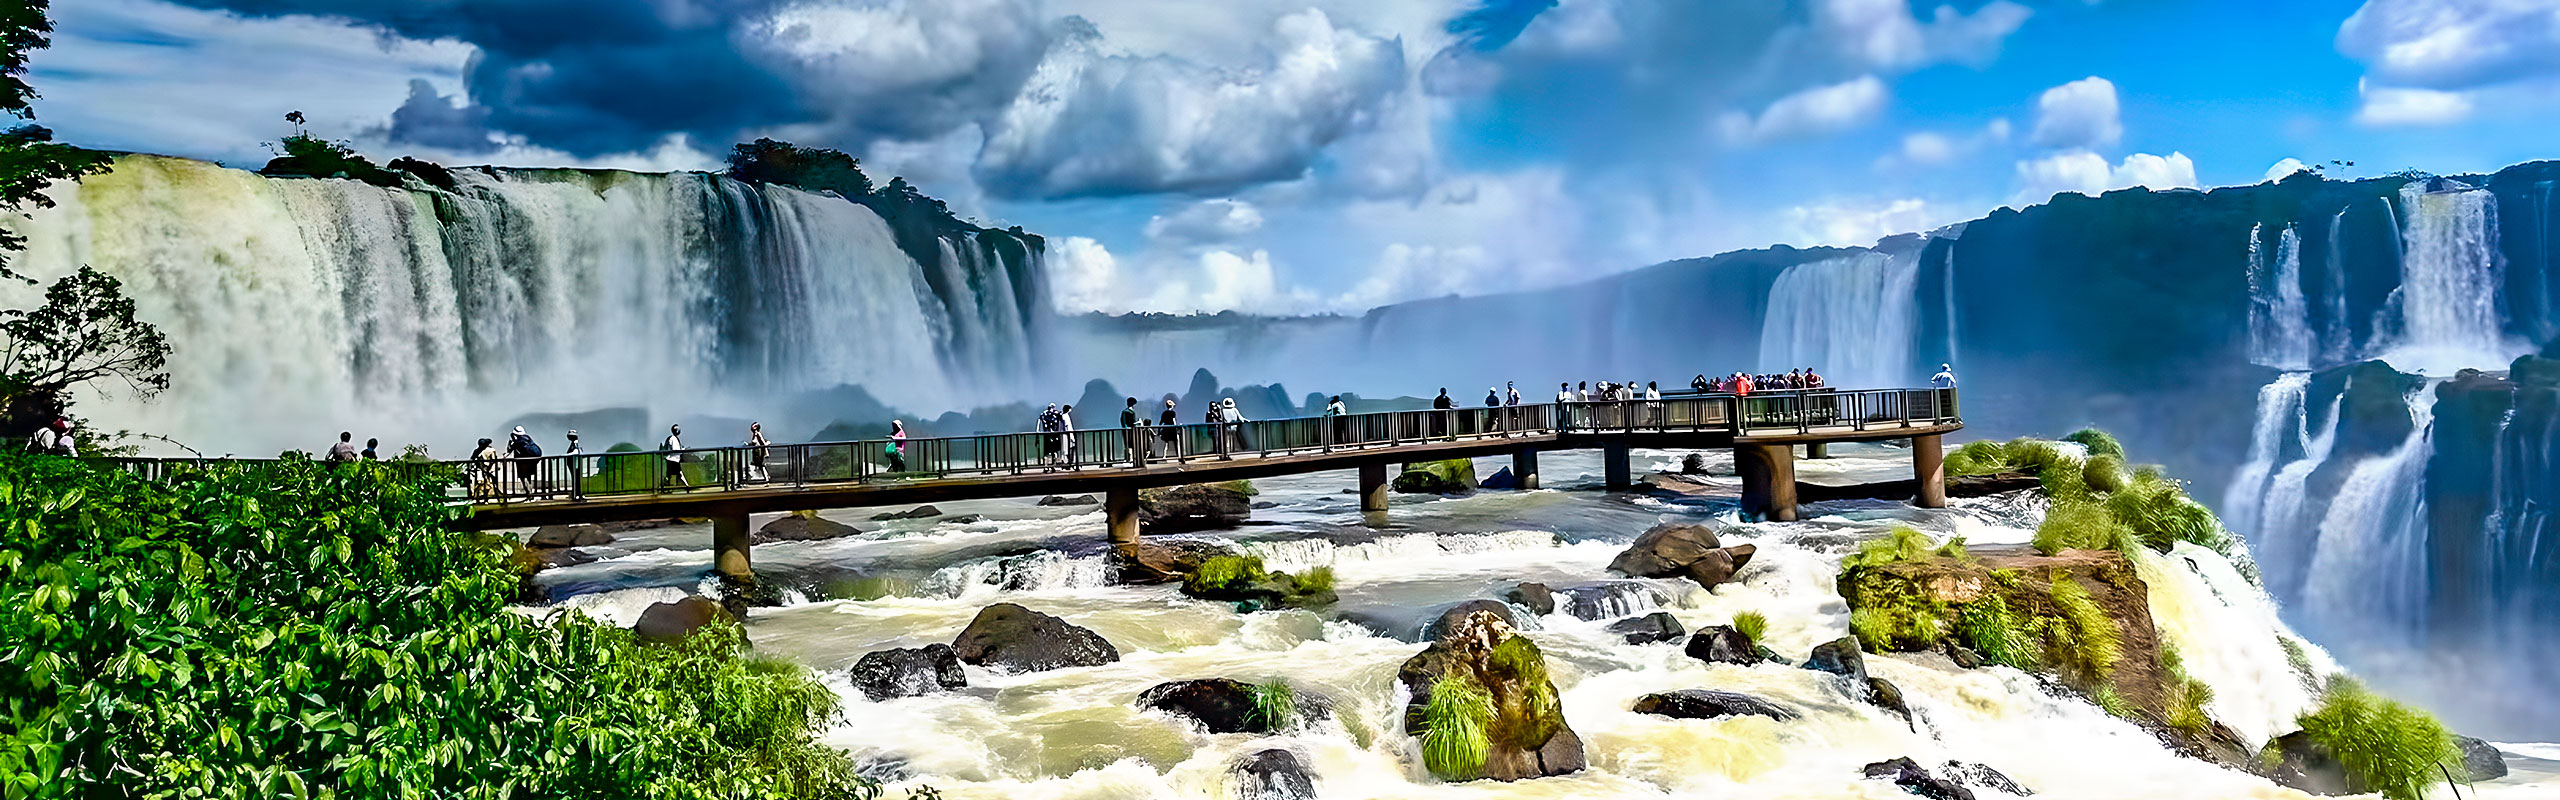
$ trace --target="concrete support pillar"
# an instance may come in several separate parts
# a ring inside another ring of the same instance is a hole
[[[1934,434],[1914,437],[1911,448],[1918,488],[1915,505],[1924,508],[1945,508],[1948,504],[1943,463],[1943,452],[1942,435]]]
[[[1533,449],[1524,449],[1513,453],[1512,471],[1522,490],[1533,490],[1540,488],[1539,480],[1538,453]]]
[[[1804,457],[1808,459],[1825,459],[1829,457],[1827,451],[1827,442],[1812,442],[1804,445]]]
[[[1381,463],[1362,464],[1358,469],[1360,505],[1363,512],[1383,512],[1387,509],[1389,488],[1386,473],[1386,465]]]
[[[1743,484],[1741,506],[1746,518],[1768,521],[1793,521],[1797,519],[1797,497],[1793,464],[1794,448],[1790,445],[1758,445],[1744,444],[1735,446],[1735,463]]]
[[[750,553],[749,517],[745,511],[721,512],[712,518],[716,570],[724,577],[749,582],[754,581]]]
[[[1622,441],[1614,441],[1604,444],[1604,467],[1607,489],[1611,491],[1624,491],[1632,488],[1631,466],[1628,446]]]
[[[1134,559],[1138,554],[1140,530],[1138,491],[1133,488],[1111,488],[1106,495],[1106,505],[1107,529],[1110,545],[1115,552],[1125,559]]]

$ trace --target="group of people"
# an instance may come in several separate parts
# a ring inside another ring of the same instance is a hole
[[[1728,394],[1747,396],[1756,391],[1802,390],[1828,388],[1824,378],[1812,368],[1798,368],[1785,373],[1752,374],[1739,372],[1716,378],[1710,378],[1702,374],[1693,379],[1692,388],[1698,392]]]
[[[66,417],[56,416],[53,420],[33,432],[27,442],[27,448],[34,452],[69,457],[77,457],[77,447],[70,422]]]
[[[1157,447],[1170,454],[1180,454],[1185,449],[1177,399],[1169,394],[1152,420],[1141,410],[1139,398],[1127,396],[1119,421],[1121,445],[1129,452],[1112,454],[1105,460],[1116,461],[1124,457],[1135,458]],[[1073,468],[1081,463],[1083,440],[1076,436],[1081,429],[1074,424],[1074,405],[1049,404],[1037,417],[1036,426],[1042,445],[1041,463],[1046,469]],[[1224,459],[1234,450],[1252,449],[1244,423],[1249,422],[1232,397],[1211,401],[1201,416],[1201,424],[1212,426],[1211,449]],[[1329,417],[1342,417],[1341,398],[1336,396],[1325,414]],[[1138,431],[1142,428],[1154,428],[1153,437]],[[1150,438],[1162,444],[1149,446]]]

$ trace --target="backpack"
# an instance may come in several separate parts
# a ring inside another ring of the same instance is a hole
[[[513,437],[510,446],[519,457],[539,457],[543,454],[538,444],[528,435],[518,435]]]

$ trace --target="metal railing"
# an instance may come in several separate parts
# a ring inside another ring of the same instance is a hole
[[[456,500],[492,504],[767,488],[779,488],[1141,468],[1155,464],[1243,459],[1535,436],[1722,431],[1740,437],[1935,425],[1957,420],[1953,389],[1811,390],[1760,391],[1750,395],[1682,393],[1653,400],[1596,401],[1450,409],[1068,431],[697,448],[674,451],[634,451],[436,462],[383,462],[401,468],[456,470],[462,477]],[[162,480],[222,459],[105,459],[145,479]]]

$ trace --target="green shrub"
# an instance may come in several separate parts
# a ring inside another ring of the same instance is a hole
[[[1947,455],[1941,467],[1948,476],[1994,474],[2009,471],[2011,467],[2000,443],[1989,441],[1975,441],[1966,443]]]
[[[507,610],[518,580],[503,560],[504,537],[453,531],[445,493],[454,475],[413,473],[373,464],[327,466],[296,457],[269,464],[216,464],[158,484],[81,461],[0,454],[0,584],[0,765],[36,766],[13,791],[49,796],[238,796],[292,794],[498,798],[508,793],[659,798],[857,798],[877,795],[846,755],[814,740],[837,717],[836,698],[800,667],[748,657],[735,626],[717,626],[672,646],[642,646],[629,633],[571,613],[543,622]]]
[[[2056,469],[2077,469],[2078,462],[2052,441],[2021,437],[2005,444],[2002,449],[2006,459],[2015,470],[2041,477],[2045,472]]]
[[[1514,635],[1496,646],[1488,655],[1488,676],[1514,688],[1498,697],[1493,725],[1489,732],[1494,740],[1517,748],[1534,749],[1546,743],[1557,731],[1561,717],[1560,702],[1547,671],[1542,651],[1526,637]]]
[[[1884,536],[1862,542],[1857,552],[1843,559],[1843,570],[1879,566],[1904,561],[1918,560],[1928,556],[1933,547],[1926,535],[1911,527],[1896,525]]]
[[[1195,595],[1215,592],[1235,585],[1252,583],[1269,577],[1260,556],[1223,554],[1205,559],[1184,581],[1184,591]]]
[[[2344,677],[2332,680],[2320,707],[2297,718],[2305,734],[2332,753],[2349,776],[2351,792],[2375,792],[2393,800],[2420,800],[2426,787],[2460,765],[2463,757],[2447,730],[2427,713],[2374,694],[2358,682]]]
[[[1253,685],[1250,690],[1253,707],[1248,714],[1249,718],[1262,722],[1265,727],[1272,730],[1282,730],[1291,726],[1295,712],[1295,698],[1293,689],[1286,683],[1279,680]]]
[[[2130,481],[2123,459],[2116,455],[2094,455],[2083,462],[2082,485],[2091,492],[2098,494],[2114,493],[2124,488]]]
[[[1961,561],[1970,562],[1974,560],[1966,545],[1964,536],[1954,536],[1933,551],[1936,556]]]
[[[2101,685],[2090,696],[2091,701],[2109,715],[2128,720],[2138,719],[2139,711],[2117,691],[2113,685]]]
[[[264,175],[277,176],[353,179],[388,188],[398,188],[402,183],[397,175],[377,166],[356,152],[349,143],[328,140],[300,132],[283,138],[273,145],[278,155],[259,171]]]
[[[2289,636],[2278,634],[2277,641],[2287,657],[2288,664],[2302,686],[2310,693],[2319,694],[2325,692],[2322,678],[2313,667],[2307,653],[2300,642]]]
[[[2063,440],[2083,445],[2091,456],[2112,456],[2120,461],[2125,457],[2126,452],[2116,438],[2101,430],[2094,428],[2083,428],[2065,437]]]
[[[1768,621],[1765,615],[1756,611],[1744,611],[1734,614],[1731,624],[1733,628],[1755,643],[1761,642],[1767,629]]]
[[[1471,780],[1479,775],[1490,752],[1489,728],[1495,715],[1490,695],[1470,677],[1462,672],[1441,677],[1431,685],[1424,711],[1424,730],[1422,744],[1426,769],[1445,781]]]
[[[2049,597],[2058,615],[2036,619],[2045,645],[2046,662],[2076,673],[2086,682],[2093,683],[2105,681],[2121,657],[2121,634],[2114,621],[2075,580],[2066,575],[2056,574],[2052,583]]]
[[[2085,499],[2056,499],[2033,535],[2032,545],[2040,554],[2053,555],[2068,549],[2114,550],[2128,553],[2135,539],[2131,530],[2098,503]]]
[[[2029,671],[2037,669],[2040,663],[2035,639],[2024,629],[2002,593],[1990,592],[1979,600],[1965,605],[1959,612],[1955,627],[1956,639],[1989,662]]]
[[[1336,587],[1336,574],[1332,566],[1319,566],[1308,570],[1297,576],[1297,590],[1304,595],[1334,591]]]

